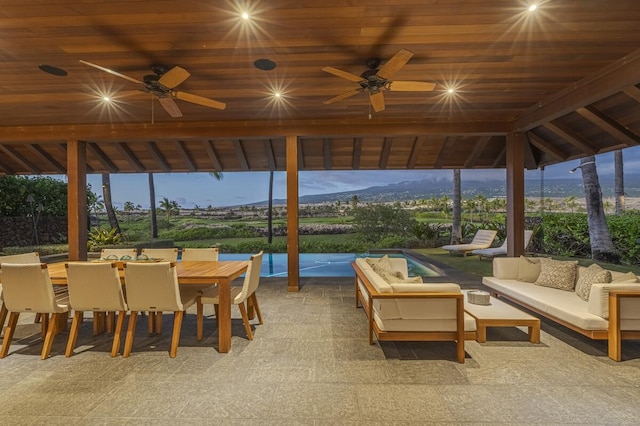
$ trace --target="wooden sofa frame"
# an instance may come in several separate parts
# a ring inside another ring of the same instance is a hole
[[[555,322],[578,333],[594,340],[608,340],[608,354],[609,358],[615,361],[621,361],[622,357],[621,344],[622,340],[640,340],[640,331],[627,331],[621,330],[620,311],[621,300],[625,298],[640,298],[640,292],[633,292],[613,291],[609,293],[609,326],[608,330],[587,330],[567,322],[547,313],[533,307],[517,299],[504,294],[494,289],[490,289],[490,293],[495,297],[500,297],[508,300]]]
[[[379,293],[356,262],[350,262],[355,272],[355,285],[356,309],[362,306],[368,318],[368,328],[369,344],[374,344],[374,333],[378,341],[456,341],[456,353],[458,362],[464,363],[465,356],[464,339],[475,340],[475,331],[465,334],[464,327],[464,298],[462,293],[441,292],[389,293]],[[457,321],[456,331],[386,331],[380,329],[374,319],[373,302],[376,299],[456,299]],[[369,297],[367,298],[361,292],[358,279],[362,282]]]

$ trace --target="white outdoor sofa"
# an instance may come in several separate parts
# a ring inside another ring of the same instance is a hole
[[[374,344],[374,334],[378,341],[456,341],[457,362],[464,363],[465,354],[464,339],[475,339],[476,323],[474,318],[464,312],[464,297],[457,283],[424,283],[388,282],[375,272],[365,258],[359,258],[352,263],[355,273],[356,308],[361,304],[368,318],[369,343]],[[391,260],[392,272],[401,273],[404,278],[408,276],[407,260],[403,258],[387,258]]]
[[[493,258],[493,276],[483,278],[483,282],[495,296],[500,296],[533,311],[594,340],[608,340],[608,356],[615,361],[621,361],[621,341],[640,339],[640,284],[637,276],[609,270],[611,282],[597,282],[598,266],[583,267],[577,266],[574,284],[568,283],[571,289],[559,289],[537,284],[540,280],[544,281],[552,276],[552,285],[561,285],[562,278],[552,274],[552,268],[541,277],[544,266],[539,266],[538,275],[535,274],[535,260],[554,266],[557,261],[541,258],[529,258],[522,256],[517,257]],[[583,284],[588,280],[595,281],[590,283],[590,289]],[[573,285],[582,281],[583,285],[574,289]],[[589,299],[584,300],[578,294]]]

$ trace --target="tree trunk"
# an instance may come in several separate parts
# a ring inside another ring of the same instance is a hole
[[[272,244],[273,230],[272,222],[273,214],[273,188],[274,172],[270,170],[269,188],[268,211],[267,225],[268,229],[268,244]]]
[[[616,215],[622,214],[625,210],[624,176],[624,172],[623,155],[622,150],[614,150],[614,156],[615,192],[615,211]]]
[[[156,203],[154,182],[153,173],[148,173],[148,180],[150,199],[150,211],[151,233],[151,238],[157,238],[158,236],[157,216],[156,207]]]
[[[113,207],[111,193],[110,181],[110,177],[109,173],[102,173],[102,184],[103,196],[105,207],[107,214],[109,223],[112,229],[115,229],[117,234],[121,234],[121,230],[119,226],[118,220]]]
[[[615,263],[619,262],[619,256],[616,252],[609,231],[604,211],[602,200],[602,195],[596,168],[595,157],[590,156],[581,159],[581,166],[586,202],[588,224],[592,255],[592,259],[602,261]]]
[[[451,244],[459,244],[462,239],[462,228],[461,226],[462,222],[461,217],[462,209],[461,202],[462,204],[461,193],[461,173],[460,169],[453,169],[453,219],[451,237]]]

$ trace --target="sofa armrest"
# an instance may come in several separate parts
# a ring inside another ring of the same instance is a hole
[[[640,303],[640,291],[611,291],[609,294],[609,312],[610,314],[608,336],[608,357],[616,361],[621,361],[621,345],[623,328],[622,319],[625,318],[625,311],[629,310],[637,314],[638,310],[637,308]]]
[[[587,308],[587,312],[605,319],[609,319],[609,296],[611,292],[636,292],[640,293],[640,283],[594,283],[591,287]]]

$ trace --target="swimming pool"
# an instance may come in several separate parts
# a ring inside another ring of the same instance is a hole
[[[380,253],[376,253],[356,255],[352,253],[301,253],[299,257],[300,277],[354,277],[354,271],[350,264],[357,257],[381,257],[385,254]],[[287,277],[287,253],[278,253],[274,254],[264,253],[261,271],[261,277]],[[391,257],[403,257],[407,258],[409,272],[409,276],[439,276],[440,274],[434,270],[410,257],[406,256],[401,253],[387,254]],[[251,254],[227,254],[223,253],[219,255],[219,260],[247,260]]]

